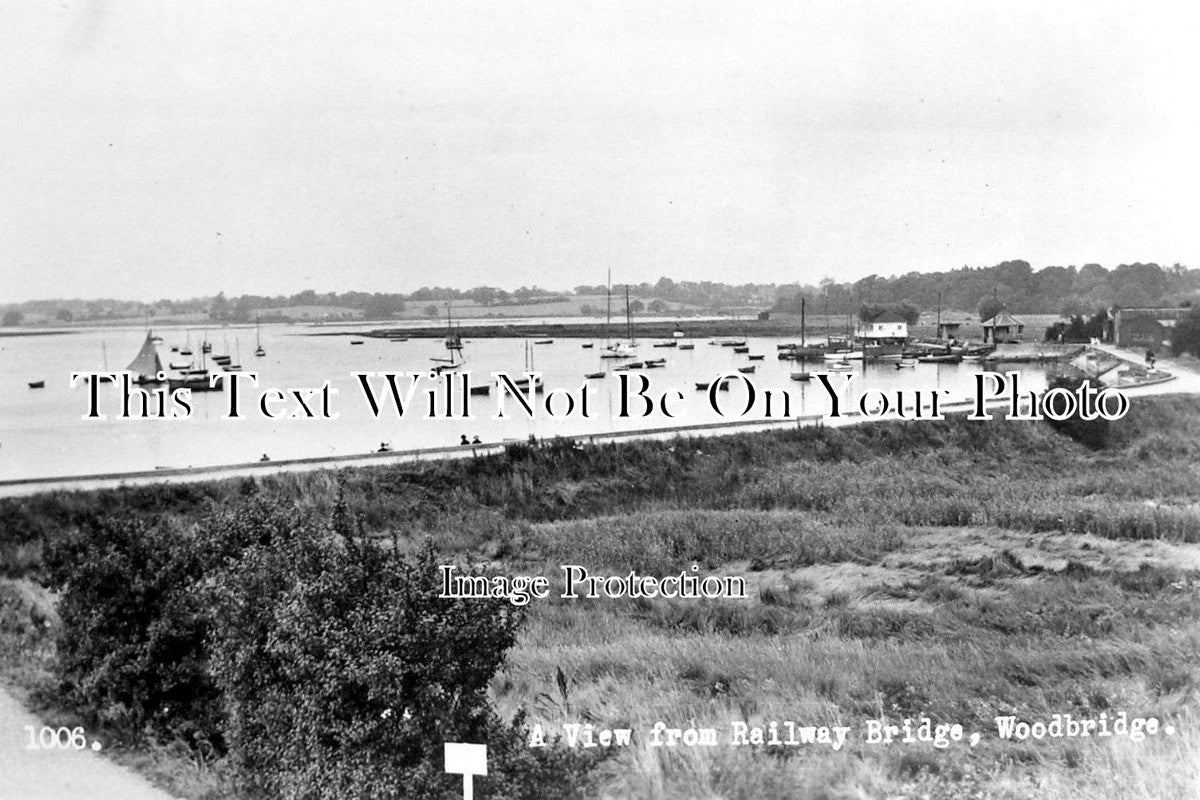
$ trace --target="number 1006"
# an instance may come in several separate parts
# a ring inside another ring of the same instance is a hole
[[[48,726],[44,726],[38,729],[33,726],[27,725],[23,727],[30,737],[25,749],[84,749],[87,745],[84,727],[77,727],[70,729],[65,727],[55,728]]]

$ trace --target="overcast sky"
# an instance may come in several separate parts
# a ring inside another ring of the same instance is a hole
[[[0,1],[0,302],[49,297],[161,297],[333,290],[410,291],[423,284],[569,287],[582,283],[657,279],[790,282],[986,265],[1021,257],[1035,265],[1155,261],[1200,267],[1197,215],[1197,22],[1190,5],[820,1],[751,4],[740,0],[596,2],[196,2]]]

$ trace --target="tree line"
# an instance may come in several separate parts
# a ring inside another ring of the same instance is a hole
[[[838,282],[828,277],[816,284],[730,284],[708,281],[685,281],[662,277],[652,283],[628,284],[629,295],[648,309],[670,310],[668,304],[712,311],[758,309],[797,313],[804,298],[811,313],[862,314],[862,309],[894,309],[908,317],[915,310],[953,309],[979,311],[1001,309],[1014,313],[1047,313],[1070,318],[1102,308],[1177,305],[1200,298],[1200,271],[1177,264],[1166,268],[1155,263],[1122,264],[1110,270],[1094,262],[1080,266],[1049,266],[1035,271],[1027,261],[1013,260],[986,267],[969,267],[940,272],[911,272],[889,277],[870,275],[854,282]],[[464,289],[425,286],[409,293],[303,291],[288,295],[244,295],[229,299],[223,292],[213,297],[177,301],[161,300],[150,303],[113,300],[70,301],[46,300],[0,306],[4,325],[20,324],[24,315],[34,313],[64,321],[203,313],[216,322],[244,322],[282,318],[287,307],[324,306],[358,310],[369,319],[397,318],[414,302],[429,316],[429,308],[464,302],[490,307],[546,303],[606,295],[607,285],[578,285],[571,291],[553,291],[534,285],[508,290],[488,285]],[[593,300],[576,309],[584,314],[602,307]],[[614,296],[624,294],[626,284],[614,286]]]

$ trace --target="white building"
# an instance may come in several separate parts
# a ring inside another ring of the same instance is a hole
[[[884,313],[875,319],[859,326],[859,336],[868,340],[905,340],[909,337],[907,323],[902,315],[891,313]]]

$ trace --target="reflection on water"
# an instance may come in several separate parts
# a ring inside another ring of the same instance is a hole
[[[783,391],[788,393],[790,416],[830,413],[830,396],[818,381],[798,382],[789,377],[794,370],[821,371],[825,363],[779,361],[776,347],[783,339],[750,337],[748,354],[709,344],[707,339],[686,340],[695,349],[653,348],[651,340],[640,343],[637,359],[664,358],[665,366],[644,372],[656,405],[663,393],[672,393],[664,414],[659,404],[650,416],[639,416],[643,402],[630,401],[631,417],[620,418],[619,361],[600,359],[603,340],[558,339],[547,345],[529,345],[533,370],[542,374],[548,389],[563,388],[579,398],[585,374],[606,371],[606,377],[588,381],[588,417],[550,418],[539,403],[535,420],[527,417],[511,399],[505,403],[509,418],[495,420],[496,394],[471,398],[474,419],[425,419],[413,411],[399,420],[389,400],[376,420],[353,372],[428,372],[432,358],[447,355],[441,339],[412,339],[402,342],[368,338],[353,346],[348,336],[309,336],[314,329],[299,326],[263,326],[261,335],[267,357],[254,358],[254,327],[224,328],[210,334],[215,353],[227,352],[247,370],[258,371],[260,388],[316,387],[329,380],[336,419],[266,419],[255,410],[236,420],[223,419],[229,402],[223,392],[192,394],[193,416],[178,420],[123,420],[116,417],[120,402],[112,388],[100,404],[108,420],[87,420],[87,387],[70,388],[70,373],[85,370],[123,369],[137,352],[146,333],[141,329],[101,329],[51,336],[0,337],[0,480],[249,462],[268,454],[272,460],[320,456],[357,455],[378,449],[384,441],[394,450],[453,445],[464,435],[487,443],[536,436],[540,438],[763,418],[768,388],[775,417],[783,415]],[[885,363],[855,364],[847,395],[852,404],[864,389],[946,390],[949,401],[972,395],[979,364],[923,364],[901,371]],[[464,351],[472,385],[491,383],[491,371],[524,372],[528,339],[467,340]],[[740,380],[719,395],[727,417],[715,414],[696,384],[751,365],[757,403],[745,418],[739,416],[749,393]],[[164,329],[163,360],[180,360],[169,345],[184,343],[184,330]],[[1024,389],[1039,390],[1046,384],[1040,369],[1023,371]],[[425,411],[425,394],[417,390],[417,410]],[[46,388],[30,389],[28,383],[44,379]],[[194,330],[189,338],[195,350],[200,338]],[[835,374],[830,380],[839,387],[845,379]],[[565,408],[566,398],[558,397],[556,408]],[[641,386],[633,372],[630,385]]]

